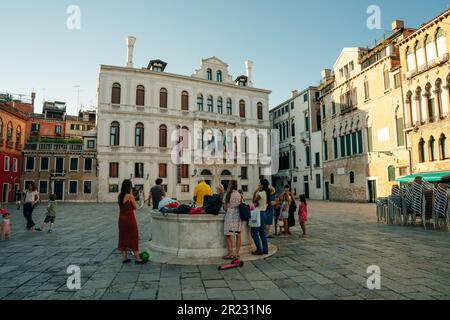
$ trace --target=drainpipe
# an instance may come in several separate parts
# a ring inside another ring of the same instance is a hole
[[[409,173],[412,174],[412,155],[411,148],[408,144],[408,135],[403,132],[403,133],[405,141],[405,147],[408,152],[409,166]],[[404,131],[406,128],[406,114],[405,109],[404,96],[403,81],[400,81],[401,96],[401,100],[403,113],[403,119]],[[402,74],[402,67],[401,66],[399,67],[400,77]]]

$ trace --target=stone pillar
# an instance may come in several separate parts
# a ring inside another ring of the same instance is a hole
[[[446,86],[443,86],[441,91],[442,115],[444,116],[448,116],[450,110],[449,109],[449,104],[450,90],[450,86],[448,85],[444,85]]]

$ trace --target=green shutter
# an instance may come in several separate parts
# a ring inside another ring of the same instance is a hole
[[[364,153],[363,152],[363,145],[362,136],[362,132],[360,129],[357,133],[358,147],[358,154]]]
[[[404,135],[403,129],[404,130],[403,118],[397,118],[397,145],[400,146],[404,146],[405,142]]]
[[[344,137],[346,137],[346,155],[349,156],[351,155],[351,136],[352,135],[348,134]]]
[[[341,151],[340,153],[341,157],[345,157],[345,136],[340,136],[340,147]]]

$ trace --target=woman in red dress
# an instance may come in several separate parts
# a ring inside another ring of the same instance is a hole
[[[132,250],[136,259],[135,264],[144,264],[145,262],[141,259],[139,249],[139,236],[137,224],[135,217],[136,204],[135,199],[132,193],[132,184],[130,180],[124,180],[122,184],[121,191],[118,199],[120,211],[119,222],[119,245],[118,247],[122,254],[123,259],[123,263],[129,263],[130,261],[127,250]]]

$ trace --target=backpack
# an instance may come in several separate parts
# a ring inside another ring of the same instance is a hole
[[[250,207],[248,204],[242,203],[241,203],[238,208],[239,212],[240,218],[242,221],[249,221],[251,217]]]
[[[212,196],[205,196],[205,200],[206,198],[204,209],[207,214],[219,215],[220,209],[222,205],[222,201],[219,195],[216,194]]]

